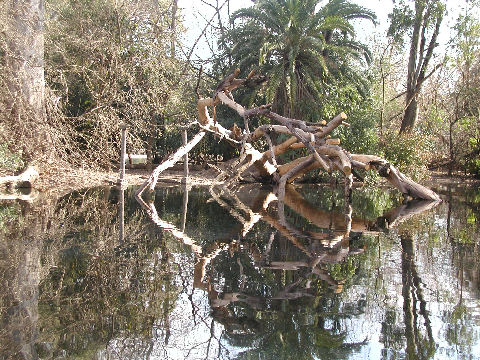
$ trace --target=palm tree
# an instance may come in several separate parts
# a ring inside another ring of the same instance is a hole
[[[355,32],[351,20],[362,18],[375,22],[375,14],[371,11],[345,0],[331,0],[322,7],[319,5],[322,0],[259,0],[253,7],[241,9],[232,15],[231,21],[242,20],[227,33],[226,43],[232,44],[228,50],[235,65],[243,70],[259,67],[261,71],[269,77],[269,83],[265,92],[266,100],[273,103],[274,111],[292,117],[305,116],[305,105],[318,108],[318,104],[323,97],[328,94],[330,87],[338,81],[347,81],[353,83],[360,91],[364,85],[363,78],[355,68],[355,64],[370,62],[370,53],[366,46],[355,40]]]

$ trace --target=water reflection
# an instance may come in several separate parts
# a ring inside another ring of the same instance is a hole
[[[103,188],[73,193],[58,199],[39,197],[32,203],[0,203],[0,285],[4,290],[1,295],[0,359],[93,358],[97,359],[298,358],[342,359],[371,358],[478,358],[480,319],[478,232],[480,191],[437,187],[445,201],[439,205],[423,202],[402,203],[394,195],[382,190],[354,190],[352,206],[344,207],[343,192],[327,187],[287,187],[283,203],[279,203],[271,189],[248,186],[237,188],[192,188],[185,186],[158,189],[151,200],[140,207],[133,197],[133,189],[124,190]]]

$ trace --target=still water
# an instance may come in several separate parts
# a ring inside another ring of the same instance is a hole
[[[245,186],[233,189],[200,187],[158,187],[151,202],[142,204],[134,199],[134,189],[96,188],[72,193],[57,200],[41,196],[33,202],[0,202],[0,359],[480,359],[480,234],[480,189],[434,185],[444,201],[439,204],[412,202],[403,204],[397,192],[386,189],[354,190],[351,222],[347,216],[341,189],[314,185],[287,189],[283,207],[268,187]]]

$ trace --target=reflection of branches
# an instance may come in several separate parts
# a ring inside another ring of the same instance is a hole
[[[392,228],[418,214],[429,210],[438,205],[438,202],[429,201],[423,200],[412,200],[408,202],[403,204],[396,208],[390,210],[385,214],[381,218],[383,224],[388,228]],[[377,225],[381,222],[377,221]]]
[[[215,335],[214,328],[215,322],[214,324],[214,319],[211,320],[210,325],[208,324],[206,319],[202,317],[200,317],[200,321],[208,328],[210,329],[210,336],[208,340],[201,342],[200,342],[189,348],[185,358],[189,358],[191,352],[195,349],[203,345],[207,344],[206,357],[205,356],[206,359],[210,358],[208,357],[210,350],[211,342],[214,338],[215,339],[219,348],[219,350],[222,349],[228,353],[229,353],[228,349],[223,345],[222,344],[219,338]]]
[[[226,243],[216,242],[204,250],[192,239],[173,225],[160,219],[153,204],[146,204],[141,198],[137,198],[154,222],[161,228],[170,232],[185,244],[191,247],[197,258],[194,270],[194,287],[208,291],[211,304],[214,308],[223,307],[238,301],[247,302],[252,308],[256,308],[266,300],[238,292],[223,294],[221,300],[210,284],[210,280],[205,280],[206,266],[223,251],[229,250],[231,254],[240,249],[247,250],[256,266],[270,269],[291,270],[308,269],[309,274],[315,275],[325,281],[337,291],[341,291],[342,285],[331,277],[326,270],[322,268],[322,264],[340,263],[351,254],[359,252],[350,250],[349,241],[350,232],[370,232],[374,229],[381,228],[381,225],[393,226],[405,219],[436,204],[431,202],[410,202],[390,211],[380,220],[370,222],[352,217],[352,208],[347,198],[345,215],[322,211],[310,204],[288,184],[283,195],[283,201],[278,202],[277,217],[271,215],[268,209],[270,204],[277,199],[272,193],[258,192],[251,207],[238,196],[246,191],[232,191],[227,187],[210,187],[210,193],[213,199],[243,225],[241,236],[245,236],[259,220],[266,222],[308,257],[305,261],[273,261],[267,260],[270,250],[275,238],[274,233],[269,239],[264,254],[260,253],[254,245],[232,241]],[[306,232],[291,225],[285,217],[284,204],[316,226],[327,229],[330,233],[318,233]],[[303,290],[297,290],[300,281],[287,286],[272,298],[292,298],[308,294]],[[328,240],[329,247],[313,245]],[[345,196],[350,196],[348,183],[345,188]],[[186,204],[181,218],[186,218]],[[312,243],[305,246],[305,239]],[[240,270],[244,267],[239,263]]]
[[[219,187],[210,187],[210,193],[212,197],[218,204],[224,208],[235,218],[242,224],[243,224],[242,237],[245,237],[247,234],[253,227],[262,217],[261,213],[256,212],[249,207],[244,204],[235,194],[231,192],[225,187],[221,187],[220,195],[216,193],[214,189],[219,189]],[[277,199],[275,195],[270,192],[263,200],[261,203],[261,209],[267,209],[271,202]],[[232,201],[233,205],[230,205],[221,198],[221,194],[222,195],[226,196]],[[245,220],[247,219],[237,211],[237,209],[243,211],[247,215],[249,220]]]
[[[266,255],[263,255],[260,260],[255,262],[259,266],[272,269],[293,270],[297,270],[301,267],[310,268],[310,273],[320,275],[326,278],[325,273],[318,267],[321,263],[333,261],[342,261],[344,257],[348,255],[348,246],[346,251],[337,252],[337,255],[333,257],[329,256],[324,252],[319,254],[315,254],[305,247],[299,238],[308,238],[308,235],[290,225],[286,219],[283,209],[283,201],[279,201],[277,214],[278,219],[271,215],[267,211],[270,201],[266,201],[272,196],[263,194],[263,197],[254,201],[254,203],[261,204],[260,212],[255,214],[274,228],[304,253],[309,259],[307,262],[303,261],[274,262],[272,261],[266,262]],[[246,212],[253,213],[252,209],[240,201],[236,195],[229,193],[228,189],[224,189],[224,193],[228,193],[229,198],[234,198],[236,207],[242,209]],[[298,293],[294,296],[291,292],[295,286],[291,288],[287,287],[276,295],[285,298],[297,297]],[[288,195],[292,190],[291,186],[287,186],[285,192],[282,196],[283,200],[290,199]],[[338,289],[340,284],[332,278],[327,278],[329,284],[336,284]],[[271,237],[267,249],[270,249],[273,238]]]
[[[154,223],[161,228],[168,231],[173,235],[180,240],[186,245],[190,246],[193,252],[197,254],[201,254],[202,250],[200,246],[195,243],[195,241],[188,236],[174,225],[163,220],[159,218],[157,211],[153,203],[148,204],[140,197],[136,197],[137,200],[141,205],[147,213],[147,214]]]
[[[207,292],[214,319],[223,323],[226,328],[239,322],[238,317],[229,307],[237,303],[244,303],[252,310],[262,310],[272,301],[305,298],[318,295],[318,287],[310,284],[315,279],[320,280],[336,292],[343,291],[343,282],[335,279],[327,269],[328,264],[342,263],[347,257],[358,252],[350,249],[350,232],[370,233],[386,227],[391,227],[421,211],[432,208],[435,203],[421,202],[410,202],[388,212],[381,218],[374,221],[354,218],[352,214],[352,207],[347,205],[345,214],[323,211],[308,203],[292,186],[287,185],[283,199],[284,204],[310,223],[320,228],[327,229],[326,233],[313,233],[294,226],[288,220],[284,210],[274,213],[275,207],[270,205],[276,200],[276,196],[269,192],[257,192],[253,197],[243,188],[232,190],[227,187],[211,187],[210,192],[212,198],[242,224],[241,234],[238,240],[226,242],[218,241],[205,248],[200,247],[196,241],[171,224],[160,219],[153,203],[148,204],[139,199],[140,203],[154,223],[161,228],[169,232],[183,243],[191,248],[197,260],[194,267],[193,288],[201,289]],[[229,251],[231,256],[240,249],[250,256],[254,267],[273,270],[294,271],[293,280],[278,289],[271,295],[250,295],[245,284],[244,262],[238,256],[236,260],[240,271],[238,291],[222,292],[214,288],[210,278],[206,273],[207,266],[222,252]],[[270,253],[276,238],[276,234],[282,235],[297,249],[304,258],[292,261],[270,260]],[[242,240],[260,220],[274,229],[267,240],[263,251],[254,244]],[[201,344],[196,344],[189,352],[202,345],[207,347],[207,355],[211,350],[211,343],[214,339],[220,345],[220,339],[216,336],[207,317],[199,315],[193,303],[193,294],[189,296],[195,325],[202,324],[211,328],[211,337]],[[430,339],[431,339],[431,328],[426,311],[422,293],[417,290],[409,304],[420,299],[420,315],[424,316]],[[415,270],[411,277],[410,288],[421,286],[418,275]],[[184,200],[182,219],[186,219],[186,205]],[[415,340],[417,336],[414,329],[410,338]],[[415,323],[415,314],[411,318]]]

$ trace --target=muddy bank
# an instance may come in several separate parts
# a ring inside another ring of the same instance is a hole
[[[100,171],[87,169],[57,168],[53,168],[42,171],[39,178],[34,184],[34,188],[42,192],[62,192],[64,193],[75,190],[99,186],[113,186],[117,184],[119,177],[119,171]],[[206,169],[199,167],[191,167],[189,175],[189,183],[194,184],[208,184],[212,183],[218,173],[212,169]],[[125,176],[125,180],[128,185],[140,185],[148,178],[151,172],[144,169],[127,169]],[[183,178],[183,168],[176,166],[165,171],[159,177],[159,183],[181,183]]]
[[[54,168],[44,169],[40,172],[40,176],[36,181],[34,185],[34,189],[43,193],[56,194],[65,194],[75,190],[100,186],[112,186],[116,185],[119,178],[119,173],[117,170],[105,171],[77,168],[61,167],[52,167]],[[439,184],[468,185],[480,185],[480,179],[478,179],[460,174],[452,176],[448,176],[447,172],[432,172],[430,178],[422,183],[428,185]],[[191,165],[189,171],[189,183],[193,185],[197,184],[204,185],[214,184],[218,172],[212,168],[207,168],[197,165]],[[183,177],[183,166],[177,163],[175,166],[163,172],[159,178],[159,184],[181,184]],[[141,185],[150,176],[150,171],[145,169],[127,169],[125,177],[127,185]]]

